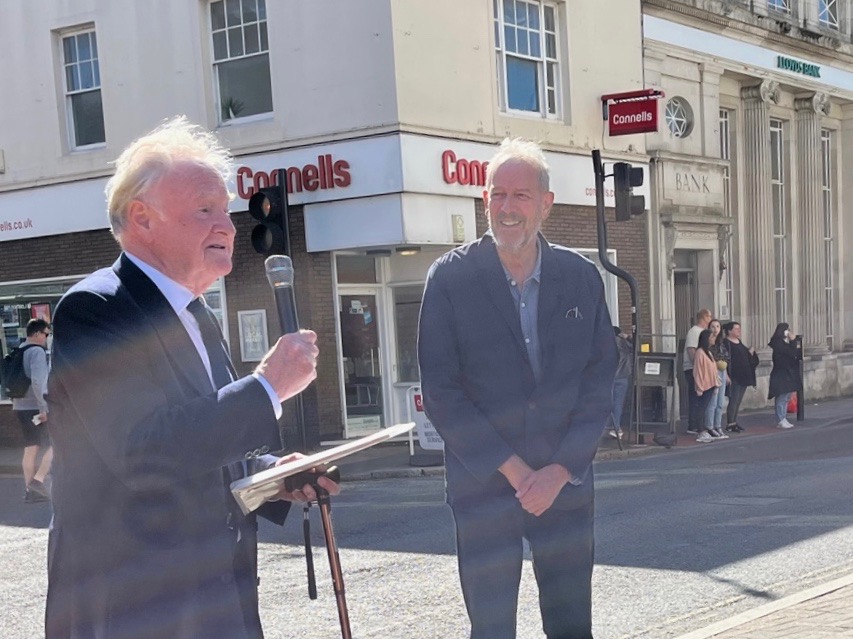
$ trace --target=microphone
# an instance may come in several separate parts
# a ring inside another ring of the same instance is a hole
[[[272,255],[265,260],[265,269],[268,280],[273,290],[279,316],[280,323],[283,334],[295,333],[299,331],[299,326],[296,309],[293,286],[294,280],[294,270],[290,256],[285,255]]]

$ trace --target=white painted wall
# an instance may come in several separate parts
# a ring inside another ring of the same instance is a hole
[[[532,137],[557,150],[583,150],[602,146],[613,151],[644,151],[643,135],[603,140],[600,99],[602,93],[642,88],[640,4],[629,0],[560,3],[561,45],[569,62],[563,66],[565,109],[561,121],[547,121],[537,117],[507,117],[498,108],[491,1],[412,0],[267,0],[274,113],[268,119],[218,128],[219,137],[238,155],[400,130],[491,142],[508,134]],[[5,173],[0,173],[0,191],[110,174],[110,163],[129,142],[172,115],[182,114],[211,129],[217,126],[210,44],[208,3],[165,0],[60,0],[38,4],[0,0],[0,120],[4,123],[0,144],[5,157]],[[62,30],[93,24],[97,32],[106,136],[105,148],[71,152],[67,140],[60,48]]]
[[[508,116],[498,108],[492,0],[461,2],[457,0],[431,0],[427,2],[393,0],[394,44],[400,123],[419,131],[467,135],[475,138],[517,135],[533,138],[556,148],[584,150],[604,147],[610,151],[644,150],[644,135],[636,135],[602,139],[601,94],[643,89],[640,3],[629,0],[609,0],[605,2],[559,2],[559,18],[563,31],[559,45],[568,63],[563,67],[564,111],[561,121],[552,121],[533,116]]]
[[[110,174],[109,164],[133,138],[145,133],[164,119],[180,113],[209,128],[217,127],[209,36],[208,2],[82,0],[40,3],[37,11],[31,3],[0,0],[0,121],[4,122],[0,144],[5,156],[6,172],[0,175],[0,190]],[[397,121],[390,7],[387,0],[335,1],[267,0],[274,113],[267,120],[219,128],[218,133],[235,155],[321,140],[351,137],[354,132],[393,124]],[[60,31],[87,24],[96,26],[107,144],[103,149],[69,152],[67,138],[60,49]]]

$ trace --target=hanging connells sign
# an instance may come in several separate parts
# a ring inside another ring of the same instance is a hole
[[[616,136],[658,132],[658,98],[662,96],[662,92],[655,90],[643,90],[602,96],[602,100],[605,117],[608,121],[608,132],[610,136]]]

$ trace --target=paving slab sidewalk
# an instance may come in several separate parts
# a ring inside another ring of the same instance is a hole
[[[676,639],[834,639],[853,638],[853,573],[847,575],[734,616],[681,636]]]

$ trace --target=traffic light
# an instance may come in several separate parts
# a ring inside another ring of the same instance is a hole
[[[251,235],[251,242],[256,252],[263,254],[281,254],[290,255],[290,247],[288,221],[288,207],[285,172],[281,169],[278,173],[278,185],[259,189],[252,195],[249,201],[249,212],[255,220],[259,222],[253,229]]]
[[[639,167],[632,167],[630,163],[618,162],[613,165],[614,188],[615,194],[615,217],[617,221],[628,221],[633,216],[642,214],[645,210],[644,196],[632,194],[632,188],[643,185],[643,169]]]

